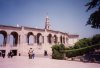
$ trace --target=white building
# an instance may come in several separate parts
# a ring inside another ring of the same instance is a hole
[[[79,35],[70,34],[66,33],[60,31],[50,30],[50,24],[48,16],[47,15],[45,22],[45,27],[44,29],[34,28],[21,26],[20,28],[20,26],[16,27],[12,26],[0,25],[0,35],[1,39],[0,40],[1,40],[0,47],[0,51],[5,53],[7,55],[10,50],[12,50],[14,53],[14,55],[18,55],[20,53],[22,55],[28,55],[28,51],[31,47],[32,49],[33,47],[35,54],[44,54],[44,50],[45,50],[49,53],[47,54],[51,54],[52,52],[51,47],[53,47],[51,46],[55,44],[59,44],[61,43],[65,45],[66,46],[70,46],[74,45],[74,43],[78,41]]]

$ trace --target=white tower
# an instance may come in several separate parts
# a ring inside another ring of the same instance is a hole
[[[45,29],[49,30],[50,28],[50,23],[48,15],[45,20]]]

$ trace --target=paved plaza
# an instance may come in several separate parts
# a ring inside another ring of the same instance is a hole
[[[100,64],[96,63],[86,63],[75,61],[60,60],[59,60],[48,58],[44,57],[46,58],[40,57],[36,57],[33,59],[28,59],[28,57],[22,56],[18,56],[16,57],[11,58],[13,59],[9,58],[3,58],[5,59],[1,58],[0,59],[0,68],[100,68]]]

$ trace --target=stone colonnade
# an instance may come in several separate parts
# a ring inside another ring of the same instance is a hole
[[[7,54],[11,49],[13,51],[15,55],[18,55],[20,53],[23,55],[27,55],[27,53],[29,49],[29,48],[33,48],[37,54],[40,53],[38,54],[43,54],[43,51],[46,50],[49,52],[47,53],[51,53],[51,49],[52,45],[56,44],[60,44],[61,43],[66,45],[66,47],[69,43],[68,42],[69,38],[67,33],[65,33],[57,31],[42,29],[33,28],[25,27],[19,27],[7,26],[4,26],[0,27],[0,37],[2,38],[0,44],[0,52],[5,52],[6,56]]]

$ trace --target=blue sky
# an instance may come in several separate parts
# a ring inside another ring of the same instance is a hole
[[[0,0],[0,24],[3,25],[7,25],[16,26],[18,24],[21,26],[36,27],[40,28],[44,28],[46,14],[48,11],[48,15],[50,19],[51,29],[52,29],[65,32],[72,34],[79,34],[80,36],[80,38],[86,37],[90,37],[96,34],[100,33],[100,29],[94,29],[89,27],[91,26],[85,26],[86,23],[88,19],[90,14],[93,11],[86,12],[87,7],[83,6],[90,0]]]

